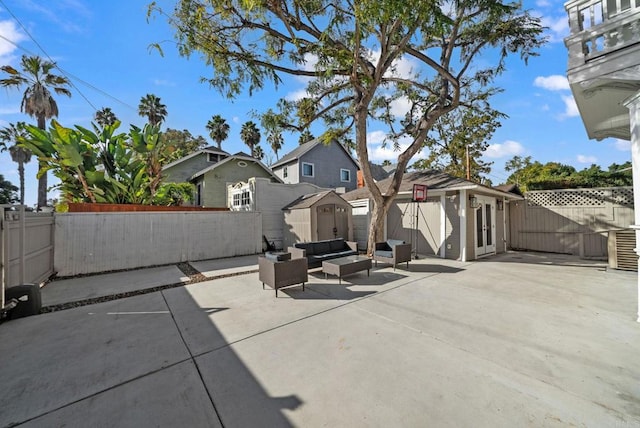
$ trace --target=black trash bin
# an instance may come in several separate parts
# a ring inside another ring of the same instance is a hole
[[[10,319],[18,318],[38,314],[41,308],[41,298],[40,287],[36,284],[24,284],[22,285],[10,287],[5,290],[5,301],[8,301],[12,299],[17,299],[17,306],[9,311],[7,318]]]

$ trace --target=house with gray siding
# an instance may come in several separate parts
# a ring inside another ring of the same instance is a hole
[[[213,146],[210,146],[203,149],[199,150],[166,165],[162,169],[163,181],[175,183],[188,182],[195,173],[204,169],[231,156],[230,154]]]
[[[332,140],[330,144],[323,144],[321,140],[318,138],[301,145],[284,156],[271,166],[272,171],[285,183],[295,184],[303,182],[310,183],[323,188],[339,189],[344,188],[346,192],[357,188],[357,172],[359,168],[358,164],[343,145],[336,140]]]

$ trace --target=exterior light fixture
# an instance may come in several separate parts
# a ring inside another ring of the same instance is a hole
[[[477,197],[475,196],[470,196],[469,199],[470,207],[474,209],[481,207]]]

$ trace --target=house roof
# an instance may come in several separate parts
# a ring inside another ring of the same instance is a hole
[[[524,196],[519,187],[517,184],[504,184],[502,185],[494,186],[494,188],[500,190],[504,192],[511,193],[521,196]]]
[[[428,191],[438,190],[439,191],[474,190],[505,197],[509,199],[522,199],[516,195],[509,193],[490,187],[475,183],[461,178],[455,177],[440,171],[430,170],[424,170],[405,173],[399,190],[398,195],[411,195],[413,191],[413,184],[422,184],[427,185]],[[369,189],[365,187],[351,191],[341,196],[348,201],[362,199],[368,199],[370,195]],[[378,182],[378,186],[384,189],[391,183],[393,177],[389,177]]]
[[[273,169],[288,164],[295,161],[308,152],[312,149],[319,145],[323,144],[321,138],[316,138],[312,140],[299,146],[290,152],[286,154],[279,160],[270,166]],[[344,146],[336,140],[333,140],[345,153],[358,168],[359,166],[358,162],[355,160]]]
[[[283,208],[281,210],[302,209],[309,208],[319,201],[332,194],[340,198],[343,198],[333,190],[328,190],[326,191],[304,195],[298,198]]]
[[[395,165],[384,166],[370,162],[369,162],[373,178],[377,181],[380,181],[390,176],[395,170]]]
[[[229,153],[216,147],[212,146],[209,146],[205,148],[194,152],[177,160],[163,166],[162,169],[165,170],[181,163],[187,160],[204,153],[220,154],[229,156]]]
[[[243,154],[244,155],[232,155],[201,170],[191,176],[189,180],[193,180],[205,174],[230,162],[237,161],[242,161],[255,163],[267,172],[274,179],[279,183],[283,183],[283,181],[273,173],[273,171],[257,159],[247,155]]]

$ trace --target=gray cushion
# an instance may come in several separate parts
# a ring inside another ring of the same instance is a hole
[[[402,240],[389,239],[388,238],[387,243],[390,247],[392,247],[396,245],[404,244],[406,243]]]
[[[377,256],[387,258],[392,258],[393,256],[393,252],[391,251],[380,250],[376,250],[375,252],[375,256]]]
[[[291,259],[291,255],[290,253],[280,252],[268,252],[264,255],[266,259],[273,261],[286,261]]]
[[[330,247],[330,251],[333,252],[341,251],[345,248],[345,244],[344,239],[340,238],[341,239],[335,239],[330,241],[329,243]]]

